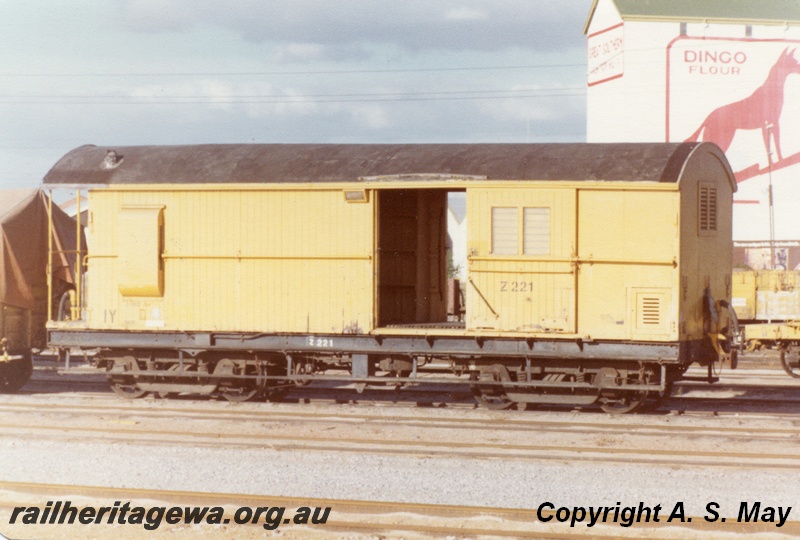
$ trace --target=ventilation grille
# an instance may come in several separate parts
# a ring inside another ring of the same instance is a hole
[[[699,224],[700,232],[713,232],[717,230],[717,189],[713,187],[701,185],[699,196]]]
[[[631,297],[632,305],[630,306],[633,328],[631,328],[631,334],[634,338],[651,339],[656,336],[663,337],[676,330],[672,314],[673,308],[671,301],[671,290],[667,288],[635,288]]]
[[[648,295],[642,294],[639,298],[639,327],[657,327],[662,325],[662,300],[660,296],[656,295]]]

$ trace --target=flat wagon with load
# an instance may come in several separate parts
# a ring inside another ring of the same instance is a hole
[[[337,381],[357,386],[441,382],[469,384],[481,404],[497,408],[526,403],[598,404],[609,412],[627,412],[668,393],[671,385],[693,361],[707,367],[729,357],[736,324],[731,314],[731,202],[736,183],[723,153],[711,143],[676,144],[262,145],[80,147],[65,155],[44,178],[47,185],[89,188],[87,284],[77,320],[50,322],[49,342],[53,347],[94,349],[116,392],[132,398],[148,392],[217,394],[233,401],[278,395],[287,388],[316,380]],[[462,192],[467,204],[466,311],[461,321],[447,317],[446,213],[448,196]]]
[[[732,304],[742,325],[742,341],[748,351],[764,348],[776,349],[780,356],[780,362],[785,372],[795,378],[800,378],[800,271],[782,270],[764,270],[738,269],[733,272]]]

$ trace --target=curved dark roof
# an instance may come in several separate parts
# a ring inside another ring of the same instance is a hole
[[[716,154],[730,173],[724,154],[710,143],[627,143],[593,144],[568,143],[564,144],[401,144],[383,145],[361,144],[262,144],[109,147],[83,146],[73,150],[60,159],[44,178],[44,184],[95,185],[128,184],[353,182],[365,177],[416,175],[466,175],[484,177],[490,180],[580,180],[678,182],[685,163],[699,145]]]

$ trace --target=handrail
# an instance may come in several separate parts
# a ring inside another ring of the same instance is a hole
[[[676,269],[678,263],[676,257],[670,260],[663,259],[659,260],[624,259],[602,258],[597,259],[590,257],[586,258],[582,257],[558,258],[544,258],[532,256],[521,256],[468,256],[467,261],[484,262],[492,262],[496,263],[503,262],[521,263],[554,264],[607,264],[634,265],[663,266],[671,266]]]
[[[48,243],[47,278],[48,301],[47,304],[47,316],[48,322],[52,321],[52,306],[53,284],[53,277],[52,272],[53,268],[53,248],[52,243],[53,231],[52,208],[52,190],[49,190],[48,195],[48,203],[47,207],[48,219]]]
[[[81,319],[82,305],[82,281],[81,232],[81,201],[82,195],[79,188],[76,192],[76,249],[75,272],[76,300],[71,307],[71,320],[77,320]]]
[[[47,320],[52,323],[54,315],[53,299],[54,291],[54,276],[56,269],[68,269],[74,272],[75,295],[76,299],[71,306],[70,315],[73,320],[80,318],[83,308],[82,302],[83,296],[83,271],[84,263],[82,239],[82,227],[80,215],[80,191],[77,192],[77,208],[78,212],[75,229],[76,234],[75,249],[55,249],[62,244],[56,245],[53,206],[53,190],[49,189],[47,193],[47,216],[48,220],[47,231],[48,235],[46,272],[47,282]],[[75,263],[73,267],[63,255],[75,255]],[[58,256],[59,263],[56,267],[56,256]]]

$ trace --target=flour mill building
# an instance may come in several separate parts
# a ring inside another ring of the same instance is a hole
[[[587,137],[589,142],[647,142],[714,141],[725,151],[737,176],[738,188],[734,205],[734,236],[737,262],[755,267],[783,266],[793,268],[800,263],[800,49],[800,0],[659,0],[594,0],[584,29],[588,48],[588,102]],[[774,197],[770,206],[770,183]]]

